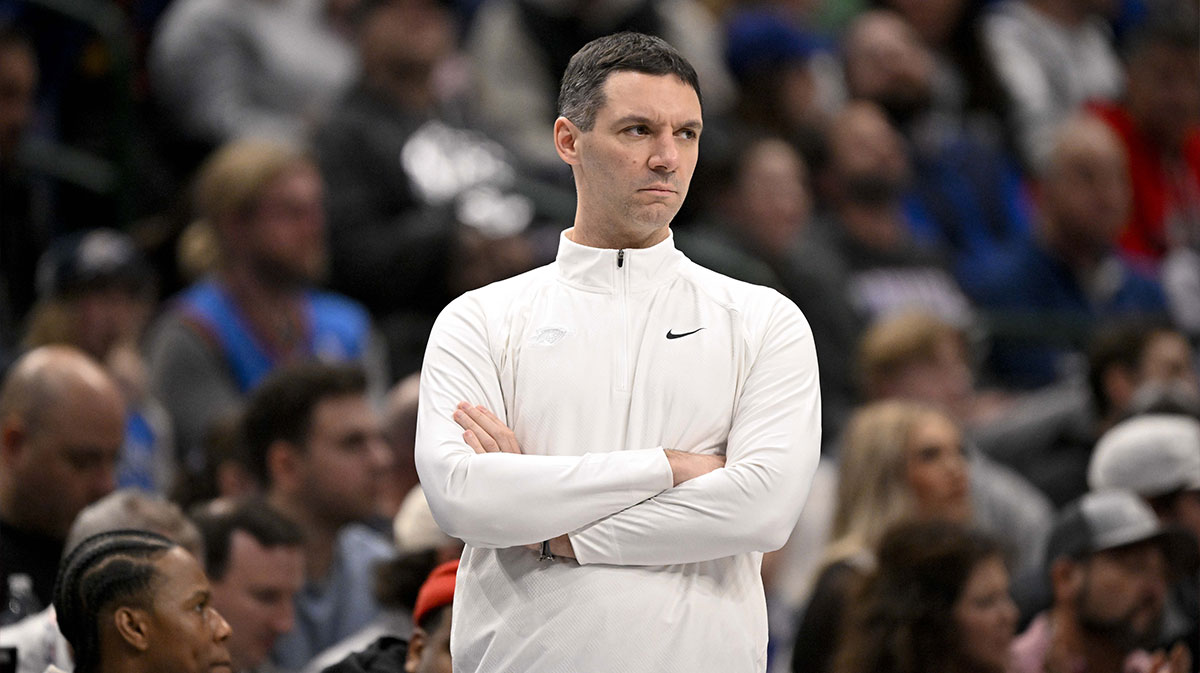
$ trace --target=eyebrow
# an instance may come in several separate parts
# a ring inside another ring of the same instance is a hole
[[[655,125],[655,121],[647,117],[639,115],[627,115],[615,121],[613,126],[622,126],[633,123],[636,124]],[[685,128],[702,129],[703,124],[699,119],[686,120],[679,128]]]

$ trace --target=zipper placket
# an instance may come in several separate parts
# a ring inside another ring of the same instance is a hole
[[[618,390],[625,392],[630,390],[629,377],[629,324],[627,286],[627,270],[624,266],[625,258],[625,250],[619,249],[617,256],[617,276],[618,298],[620,309],[620,322],[622,333],[621,347],[618,357],[618,369],[619,373]]]

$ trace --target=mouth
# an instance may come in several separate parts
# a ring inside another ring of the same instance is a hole
[[[666,185],[653,185],[642,189],[640,191],[659,196],[668,196],[676,194],[676,190]]]

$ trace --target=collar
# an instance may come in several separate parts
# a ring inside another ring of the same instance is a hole
[[[573,242],[567,236],[568,229],[561,234],[556,259],[557,274],[568,284],[592,291],[607,292],[616,290],[622,284],[629,292],[645,289],[668,282],[684,258],[683,254],[675,248],[672,231],[665,240],[649,248],[639,249],[628,248],[620,250],[588,247]]]

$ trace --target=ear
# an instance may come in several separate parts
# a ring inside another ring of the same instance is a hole
[[[10,414],[0,422],[0,463],[11,467],[17,462],[27,441],[27,434],[24,423],[17,414]]]
[[[113,621],[119,635],[129,646],[140,652],[144,652],[150,648],[149,621],[149,616],[146,610],[125,606],[116,609],[113,615]]]
[[[1078,594],[1082,585],[1084,572],[1081,562],[1066,558],[1059,558],[1052,563],[1050,570],[1050,575],[1053,598],[1056,603],[1071,600]]]
[[[411,635],[405,660],[404,669],[406,673],[415,673],[418,669],[423,653],[427,643],[427,635],[421,627],[415,627]]]
[[[564,117],[559,116],[555,122],[554,127],[554,135],[555,149],[562,160],[572,166],[579,164],[578,142],[582,132],[574,123]]]
[[[294,490],[299,486],[302,460],[297,447],[285,440],[276,440],[267,448],[267,469],[269,481],[268,488],[272,490],[280,488],[287,490]]]

